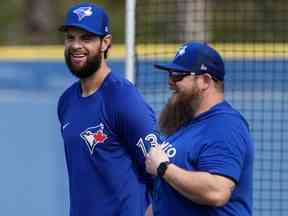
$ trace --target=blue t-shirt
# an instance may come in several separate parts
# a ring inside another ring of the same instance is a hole
[[[176,153],[174,157],[170,159],[172,163],[186,170],[193,171],[203,171],[224,176],[233,180],[236,184],[235,188],[227,204],[223,207],[214,207],[202,205],[195,203],[181,195],[162,179],[157,178],[153,199],[153,206],[154,216],[173,216],[177,215],[186,216],[252,216],[252,180],[254,149],[254,145],[251,137],[249,133],[248,124],[240,114],[230,106],[227,102],[223,101],[213,107],[208,111],[200,115],[191,122],[179,130],[166,140],[176,148]]]
[[[70,216],[93,216],[97,215],[106,216],[143,216],[146,209],[149,203],[148,188],[149,184],[149,176],[145,172],[144,155],[149,149],[151,143],[158,142],[157,137],[155,116],[152,110],[144,101],[142,97],[131,83],[125,79],[111,72],[105,79],[99,89],[93,94],[87,97],[81,97],[81,87],[79,82],[75,83],[63,93],[58,102],[58,114],[61,125],[65,148],[66,159],[69,177],[70,195]]]

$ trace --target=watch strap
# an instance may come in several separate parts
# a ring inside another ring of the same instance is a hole
[[[168,161],[164,161],[166,162],[161,162],[158,167],[157,170],[157,174],[159,177],[163,177],[168,167],[168,165],[171,163]]]

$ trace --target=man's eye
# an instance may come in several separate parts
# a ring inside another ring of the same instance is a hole
[[[73,36],[69,35],[68,36],[67,34],[65,39],[70,41],[73,40]]]
[[[82,40],[87,41],[91,41],[93,38],[93,36],[91,35],[86,35],[82,37]]]

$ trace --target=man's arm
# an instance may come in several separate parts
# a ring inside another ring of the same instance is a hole
[[[214,206],[216,207],[225,205],[229,199],[233,190],[235,185],[234,181],[226,177],[218,175],[211,174],[207,172],[202,172],[188,171],[181,168],[171,163],[166,170],[162,178],[170,185],[182,195],[196,203],[206,205]],[[146,171],[153,175],[157,175],[157,169],[161,162],[168,161],[170,160],[162,150],[161,146],[157,146],[150,149],[150,152],[146,156]]]
[[[164,180],[180,193],[187,198],[199,204],[201,204],[219,207],[225,205],[229,199],[234,188],[235,184],[231,179],[219,175],[211,174],[207,172],[201,172],[187,171],[173,164],[169,164],[167,169],[163,177]]]
[[[117,110],[117,117],[115,120],[117,126],[116,127],[118,135],[123,142],[127,150],[131,157],[141,168],[145,173],[145,155],[149,150],[151,146],[161,143],[161,138],[159,133],[156,129],[156,119],[154,111],[151,108],[144,100],[144,99],[140,94],[135,87],[130,86],[126,85],[118,89],[117,98],[114,102],[114,109]]]

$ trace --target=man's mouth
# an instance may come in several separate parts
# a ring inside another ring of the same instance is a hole
[[[87,56],[85,54],[75,53],[71,53],[70,56],[71,62],[74,64],[81,64],[85,62],[86,62]]]

